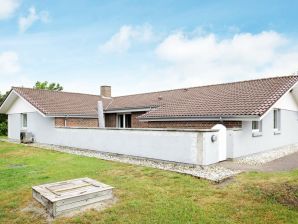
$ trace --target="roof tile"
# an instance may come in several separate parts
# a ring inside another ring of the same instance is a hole
[[[298,81],[298,76],[285,76],[281,77],[277,77],[246,81],[204,86],[163,91],[157,92],[138,94],[109,98],[102,98],[96,95],[52,91],[15,87],[12,88],[21,95],[33,105],[46,115],[57,116],[69,115],[92,116],[97,116],[97,102],[101,100],[103,101],[105,111],[121,110],[126,109],[151,108],[151,110],[139,118],[143,119],[173,117],[184,117],[245,116],[254,115],[261,116],[285,93]]]

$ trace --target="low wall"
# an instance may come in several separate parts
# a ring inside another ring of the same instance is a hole
[[[218,162],[218,157],[219,141],[211,142],[211,136],[214,135],[218,138],[219,134],[218,130],[186,130],[180,129],[176,130],[170,129],[117,129],[85,128],[70,128],[64,127],[56,128],[55,123],[53,118],[46,118],[37,113],[28,113],[28,124],[27,131],[33,133],[36,142],[40,143],[58,145],[107,152],[134,156],[191,164],[206,165]],[[8,125],[13,126],[14,132],[20,132],[13,123]],[[10,136],[10,138],[15,138],[16,134]],[[11,119],[13,122],[15,119]]]
[[[129,129],[120,130],[118,129],[107,129],[63,128],[57,128],[57,137],[52,140],[52,144],[74,147],[121,154],[136,156],[155,159],[194,164],[203,164],[207,162],[204,158],[203,154],[204,149],[212,150],[213,145],[213,151],[217,152],[217,143],[208,144],[206,142],[204,146],[204,137],[207,140],[211,139],[211,133],[217,133],[215,132],[179,131],[169,130],[151,130]]]

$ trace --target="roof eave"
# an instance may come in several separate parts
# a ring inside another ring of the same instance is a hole
[[[68,118],[66,117],[79,118],[98,118],[98,115],[91,115],[75,114],[46,114],[45,117],[61,117],[66,118],[64,117]]]
[[[1,114],[5,114],[9,111],[8,110],[14,102],[14,100],[13,100],[10,102],[8,102],[12,96],[13,93],[15,96],[20,98],[29,104],[40,114],[44,117],[45,117],[45,114],[35,106],[26,99],[19,93],[13,88],[12,88],[9,93],[6,97],[2,104],[1,103],[0,110],[0,114],[3,113]],[[8,104],[10,105],[7,105]]]
[[[5,114],[6,112],[7,111],[3,111],[3,109],[5,105],[7,102],[8,98],[11,94],[13,90],[14,89],[11,89],[5,98],[0,105],[0,114]]]
[[[120,108],[108,110],[104,110],[104,113],[108,114],[109,113],[122,113],[137,112],[147,112],[151,110],[151,109],[157,107],[155,106],[151,106],[149,107],[130,108]]]
[[[185,116],[175,117],[171,116],[167,117],[143,117],[139,116],[138,118],[139,120],[144,122],[153,121],[212,121],[216,120],[221,121],[245,121],[260,120],[260,116],[256,115],[237,115],[233,116]]]

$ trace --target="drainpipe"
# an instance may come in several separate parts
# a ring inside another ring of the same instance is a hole
[[[103,110],[103,105],[102,101],[98,101],[98,120],[99,128],[105,128],[105,120]]]
[[[67,123],[68,115],[66,115],[66,117],[64,119],[64,127],[67,127]]]
[[[219,118],[221,124],[223,124],[223,120],[221,116]]]

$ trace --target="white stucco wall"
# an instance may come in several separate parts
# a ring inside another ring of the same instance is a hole
[[[170,161],[193,164],[207,165],[218,161],[218,142],[211,143],[211,135],[218,135],[218,131],[210,132],[184,131],[145,130],[129,129],[100,129],[96,128],[92,129],[78,128],[54,128],[54,118],[46,118],[42,116],[37,112],[33,113],[28,113],[27,131],[33,133],[36,142],[50,144],[73,147],[120,154]],[[19,139],[19,134],[21,129],[20,118],[20,114],[9,115],[9,125],[12,131],[9,134],[9,138],[15,139]]]
[[[211,137],[214,133],[219,138],[219,132],[200,132],[178,131],[162,131],[132,130],[128,129],[124,130],[90,129],[80,129],[58,128],[54,128],[54,118],[46,118],[42,116],[37,112],[32,113],[28,113],[28,126],[27,131],[31,132],[35,135],[36,142],[82,148],[107,152],[123,154],[186,163],[205,165],[215,163],[219,161],[219,141],[211,143]],[[263,127],[262,136],[252,137],[251,121],[244,121],[242,129],[236,131],[228,130],[228,136],[232,134],[232,139],[227,138],[227,152],[228,158],[234,158],[273,149],[281,146],[293,144],[298,142],[298,112],[285,110],[281,110],[281,133],[277,135],[274,134],[273,125],[273,113],[271,110],[263,120]],[[8,114],[9,127],[8,134],[10,138],[19,140],[21,125],[20,114]]]
[[[25,113],[36,112],[36,109],[30,104],[26,101],[19,97],[18,97],[9,109],[7,113],[8,114],[12,114]]]
[[[83,148],[107,152],[116,153],[149,158],[195,164],[197,163],[197,134],[194,132],[176,132],[154,131],[126,130],[87,129],[77,129],[57,128],[57,134],[62,137],[56,138],[55,144],[60,145]]]
[[[274,108],[278,108],[292,111],[298,111],[298,105],[293,94],[289,92],[290,93],[285,94],[285,96],[284,96],[275,103]]]
[[[55,133],[54,122],[54,118],[46,118],[42,116],[37,112],[29,112],[31,113],[27,113],[27,126],[28,126],[25,130],[29,132],[34,132],[36,138],[45,141],[44,143],[50,143],[51,139],[47,140],[48,136],[49,136]],[[16,114],[8,114],[8,138],[16,140],[20,140],[20,132],[22,131],[21,122],[21,114],[19,113],[20,114],[14,113]]]
[[[262,136],[252,137],[252,126],[251,121],[243,121],[242,125],[242,129],[237,131],[233,131],[233,137],[232,141],[233,149],[228,151],[230,158],[234,158],[256,153],[271,150],[283,146],[298,143],[298,111],[293,111],[285,110],[281,109],[281,134],[274,134],[273,123],[273,109],[263,118],[262,123]]]
[[[8,117],[8,138],[16,140],[19,140],[20,138],[21,121],[21,117],[20,114],[9,114]]]
[[[219,161],[223,161],[227,159],[227,130],[225,126],[221,124],[217,124],[211,128],[214,129],[219,130],[218,139],[217,139],[219,146],[218,155],[218,159]]]
[[[216,163],[220,161],[220,154],[219,150],[222,150],[222,147],[220,147],[220,143],[223,141],[219,139],[221,137],[219,133],[219,132],[214,133],[212,132],[206,132],[204,133],[203,134],[203,143],[202,152],[203,156],[202,157],[203,159],[201,163],[197,163],[200,165],[208,165]],[[217,141],[216,142],[212,142],[211,139],[212,135],[216,135],[217,139]]]

